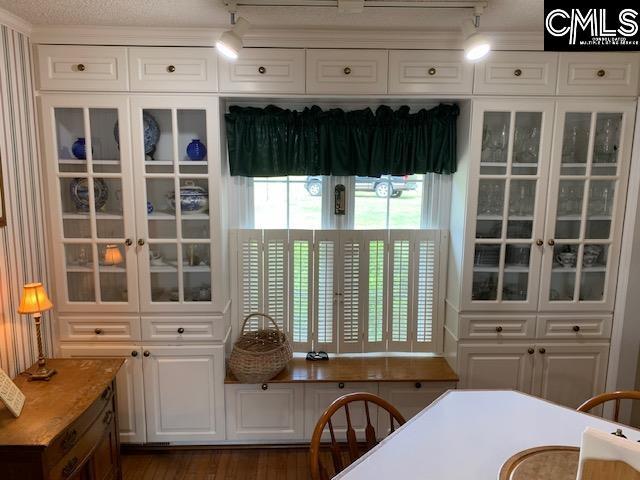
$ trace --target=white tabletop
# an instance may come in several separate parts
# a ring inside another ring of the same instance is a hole
[[[514,391],[452,391],[446,393],[335,478],[342,480],[368,480],[377,479],[412,480],[496,480],[503,462],[516,453],[535,446],[552,445],[564,445],[579,446],[582,432],[588,426],[611,433],[621,427],[625,435],[632,440],[640,440],[640,431],[566,408]]]

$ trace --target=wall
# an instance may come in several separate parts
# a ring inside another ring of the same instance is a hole
[[[7,219],[7,226],[0,230],[0,367],[13,376],[32,364],[37,358],[37,347],[35,339],[35,327],[31,317],[23,316],[16,313],[23,283],[42,280],[45,286],[49,285],[46,269],[42,192],[38,153],[38,137],[31,68],[31,46],[29,36],[1,24],[0,29],[0,152]],[[51,340],[51,315],[47,313],[43,314],[45,348],[47,352],[53,351]]]

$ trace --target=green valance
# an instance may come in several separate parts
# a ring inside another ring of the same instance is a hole
[[[404,106],[395,111],[387,106],[379,106],[374,113],[370,108],[346,112],[341,109],[322,110],[317,105],[297,112],[273,106],[262,108],[231,106],[229,113],[225,115],[231,176],[266,177],[293,175],[349,175],[377,177],[385,174],[400,175],[431,173],[450,174],[456,172],[456,122],[459,111],[457,105],[441,104],[434,108],[410,113],[409,107]]]

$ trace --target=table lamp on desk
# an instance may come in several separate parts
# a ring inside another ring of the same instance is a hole
[[[38,369],[34,372],[30,372],[30,380],[49,380],[51,376],[57,372],[53,369],[47,368],[43,351],[41,329],[41,313],[51,309],[53,305],[44,289],[42,283],[30,283],[24,285],[23,292],[20,304],[18,308],[18,313],[23,314],[33,314],[35,320],[38,351]]]

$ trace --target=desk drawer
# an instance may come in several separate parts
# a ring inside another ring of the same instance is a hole
[[[142,317],[142,339],[145,341],[196,341],[200,342],[205,341],[224,341],[225,331],[224,317],[220,316],[205,316],[201,317],[191,316],[172,316],[170,317]]]
[[[389,93],[395,94],[408,93],[416,93],[471,94],[473,83],[473,64],[464,61],[463,52],[415,51],[409,51],[398,50],[389,52]]]
[[[214,48],[185,48],[181,47],[167,48],[146,47],[146,48],[129,48],[129,67],[131,90],[136,91],[170,91],[185,92],[193,91],[202,92],[217,92],[217,58]]]
[[[79,91],[124,91],[128,90],[127,53],[125,47],[38,45],[37,50],[38,83],[41,90]]]
[[[612,315],[597,315],[581,314],[579,315],[554,316],[548,315],[542,315],[538,317],[538,330],[537,335],[539,338],[552,339],[578,339],[583,338],[596,339],[607,339],[611,337],[612,319]]]
[[[486,61],[479,62],[475,67],[474,93],[479,94],[506,95],[512,94],[521,95],[554,95],[556,88],[557,66],[558,58],[556,53],[542,52],[493,52]]]
[[[307,93],[352,94],[383,94],[387,93],[388,54],[386,50],[308,50],[306,67]]]
[[[60,326],[60,339],[66,341],[132,341],[140,339],[140,318],[135,316],[99,317],[92,316],[89,320],[86,316],[80,317],[64,316],[59,318]]]
[[[600,53],[588,52],[590,53],[560,53],[558,95],[594,95],[617,96],[636,96],[638,92],[638,84],[640,57],[635,53],[614,53],[610,52]]]
[[[535,316],[521,315],[504,316],[488,315],[460,316],[460,339],[525,339],[534,338],[536,320]]]

